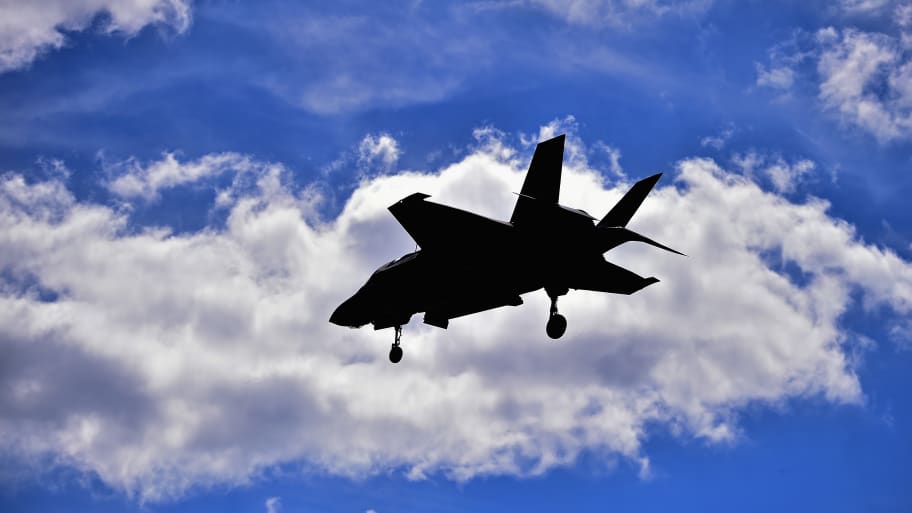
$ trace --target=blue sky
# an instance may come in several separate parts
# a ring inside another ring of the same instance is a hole
[[[912,360],[912,177],[912,5],[886,0],[842,0],[837,2],[585,1],[337,3],[43,0],[0,7],[0,327],[0,510],[7,511],[527,511],[791,510],[902,511],[912,508],[910,364]],[[386,362],[389,331],[347,330],[326,323],[328,316],[378,265],[415,247],[385,208],[413,191],[506,220],[536,142],[565,131],[569,138],[561,202],[602,216],[631,182],[659,171],[666,174],[630,226],[688,254],[686,260],[627,245],[605,256],[662,282],[629,298],[574,292],[561,302],[571,328],[557,344],[543,337],[547,297],[530,293],[525,305],[454,321],[446,332],[413,321],[404,332],[405,360],[395,367]]]

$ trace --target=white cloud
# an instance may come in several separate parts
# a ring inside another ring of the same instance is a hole
[[[231,152],[206,155],[196,160],[187,162],[179,162],[175,154],[167,151],[160,160],[144,164],[133,158],[120,162],[103,164],[106,173],[113,177],[106,185],[109,190],[116,195],[125,198],[143,198],[150,200],[156,199],[161,191],[230,173],[235,175],[235,186],[243,176],[254,171],[263,171],[276,165],[254,162],[247,156]],[[224,202],[229,200],[223,196],[220,201]],[[222,191],[226,194],[231,191]]]
[[[756,85],[777,91],[784,95],[779,98],[787,98],[799,77],[807,62],[816,59],[819,53],[814,42],[809,42],[810,35],[797,29],[782,41],[772,46],[768,51],[768,66],[755,61],[756,79]]]
[[[595,144],[597,148],[606,153],[609,159],[608,165],[608,169],[616,178],[626,178],[626,175],[620,163],[622,155],[621,150],[603,142]]]
[[[561,17],[572,23],[584,25],[603,25],[628,26],[646,19],[670,15],[688,15],[704,13],[713,4],[712,0],[573,0],[569,1],[555,0],[532,0],[528,3],[536,5]]]
[[[839,7],[845,12],[849,14],[866,14],[875,13],[894,2],[894,0],[840,0]]]
[[[149,501],[179,495],[193,485],[243,483],[272,465],[297,461],[335,475],[360,476],[395,470],[414,478],[438,473],[460,480],[488,474],[535,475],[572,462],[581,451],[630,460],[647,477],[651,463],[641,447],[649,424],[663,424],[682,437],[729,443],[739,438],[738,409],[750,404],[777,404],[794,397],[818,396],[840,403],[860,403],[864,396],[849,357],[851,339],[839,323],[857,293],[867,305],[883,305],[906,317],[912,310],[912,265],[890,252],[860,242],[850,224],[829,216],[821,199],[795,205],[704,158],[679,162],[676,187],[662,186],[648,198],[630,227],[687,252],[688,259],[632,244],[608,253],[612,261],[663,281],[630,297],[572,291],[560,304],[571,325],[564,339],[552,342],[543,334],[548,302],[543,292],[525,296],[526,305],[454,320],[446,331],[414,323],[405,329],[405,361],[395,366],[385,361],[391,333],[339,328],[326,322],[332,309],[358,287],[376,265],[415,247],[385,208],[407,194],[422,190],[440,201],[507,219],[526,163],[502,158],[507,144],[488,142],[443,170],[377,176],[361,183],[336,219],[319,221],[312,215],[312,195],[294,193],[283,186],[281,166],[254,165],[255,189],[232,197],[225,229],[173,236],[160,229],[136,233],[121,214],[105,206],[77,201],[57,178],[31,184],[15,174],[0,179],[0,348],[5,366],[0,376],[0,447],[27,461],[53,461],[95,473],[105,482]],[[565,169],[562,201],[597,215],[608,210],[625,188],[605,188],[600,174],[579,162]],[[799,285],[781,269],[785,262],[805,275]]]
[[[389,108],[437,101],[448,96],[461,87],[468,77],[489,66],[493,56],[490,45],[466,26],[449,17],[429,20],[418,10],[386,10],[370,16],[353,13],[335,14],[332,9],[310,7],[306,5],[289,4],[278,21],[268,10],[260,13],[244,9],[231,22],[247,27],[259,35],[268,34],[279,46],[290,48],[295,63],[290,70],[265,70],[254,78],[261,86],[292,104],[321,115],[330,115],[373,108]],[[391,63],[395,63],[396,73],[390,73]]]
[[[781,193],[793,191],[797,182],[804,176],[814,170],[816,166],[814,162],[806,159],[803,159],[791,165],[780,159],[778,161],[771,164],[766,170],[776,190]]]
[[[356,168],[362,176],[375,172],[391,172],[395,167],[402,153],[398,142],[392,135],[385,133],[378,134],[367,134],[360,140],[356,146],[340,153],[338,157],[329,163],[322,167],[321,171],[324,176],[350,168]]]
[[[896,6],[894,12],[895,20],[898,25],[903,28],[909,28],[912,24],[912,4],[900,4]]]
[[[806,159],[799,159],[790,163],[785,160],[781,155],[761,153],[753,150],[743,153],[737,153],[732,156],[732,161],[741,171],[746,176],[756,180],[767,179],[774,189],[780,193],[786,193],[793,192],[798,184],[802,182],[817,167],[813,161]]]
[[[358,159],[360,165],[365,167],[378,166],[385,171],[389,171],[396,163],[400,156],[400,151],[398,143],[393,137],[388,134],[383,133],[375,135],[367,134],[360,143],[358,151],[359,156]]]
[[[168,25],[179,32],[185,31],[190,25],[190,3],[186,0],[32,0],[25,1],[5,0],[0,3],[0,72],[26,67],[41,54],[53,49],[58,49],[66,44],[65,31],[80,31],[86,29],[98,15],[108,16],[101,30],[109,34],[120,34],[128,37],[134,35],[147,25],[152,24]]]
[[[730,126],[722,130],[718,135],[712,136],[707,136],[701,139],[700,143],[702,147],[711,147],[718,151],[721,150],[734,134],[734,126]]]
[[[907,29],[912,18],[912,7],[899,3],[892,11],[895,24],[883,26],[884,32],[875,32],[849,28],[825,27],[811,34],[799,30],[769,50],[770,62],[768,66],[757,63],[757,85],[789,92],[799,80],[808,81],[819,88],[818,98],[823,109],[837,114],[844,125],[858,128],[871,134],[882,143],[909,139],[912,135],[912,52],[912,36]],[[854,8],[861,9],[876,9],[873,3],[853,2]]]
[[[818,32],[821,51],[817,69],[821,77],[820,97],[825,107],[839,113],[845,122],[859,127],[869,132],[882,142],[912,137],[912,63],[908,54],[902,51],[900,39],[883,34],[847,29],[840,32],[830,28]]]
[[[762,64],[756,63],[757,79],[757,85],[761,87],[767,87],[784,90],[789,90],[795,82],[795,72],[791,67],[784,66],[765,68]]]
[[[265,34],[288,51],[291,65],[251,70],[248,74],[255,83],[290,104],[323,116],[355,111],[395,109],[403,106],[435,102],[477,86],[477,79],[496,69],[515,67],[541,69],[551,74],[604,73],[631,78],[655,87],[679,87],[680,77],[671,77],[667,68],[617,49],[595,33],[568,31],[529,31],[514,27],[507,30],[478,30],[492,21],[490,10],[538,9],[570,21],[581,20],[595,24],[630,25],[668,15],[702,12],[710,1],[673,2],[629,0],[590,4],[599,15],[576,17],[575,11],[590,9],[589,2],[580,2],[568,12],[562,2],[495,1],[459,2],[444,8],[446,16],[438,16],[419,2],[406,9],[381,10],[368,14],[344,9],[307,7],[306,3],[287,3],[279,20],[268,10],[251,9],[241,4],[221,4],[216,15],[261,37]],[[510,52],[497,52],[506,38],[514,43]],[[390,63],[395,63],[396,73],[390,73]]]
[[[279,513],[282,509],[281,497],[269,497],[265,502],[266,513]]]

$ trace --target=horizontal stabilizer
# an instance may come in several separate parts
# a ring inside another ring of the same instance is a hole
[[[630,241],[642,242],[664,250],[684,256],[685,254],[648,238],[624,227],[601,227],[597,232],[601,244],[600,249],[604,252]]]
[[[606,261],[601,261],[576,267],[569,274],[567,284],[568,288],[630,295],[659,281],[656,277],[644,278],[631,271]]]
[[[645,198],[653,188],[663,173],[659,173],[639,181],[628,191],[598,224],[599,227],[622,227],[626,225],[640,206]]]

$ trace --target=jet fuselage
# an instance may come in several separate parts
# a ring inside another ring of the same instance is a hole
[[[450,319],[495,308],[522,304],[521,294],[544,288],[552,301],[546,331],[550,338],[560,338],[564,333],[568,322],[557,310],[557,299],[572,289],[631,294],[658,281],[654,276],[646,278],[606,261],[602,255],[609,250],[628,241],[640,241],[672,252],[679,253],[626,228],[628,222],[661,176],[657,174],[637,182],[598,223],[587,212],[559,205],[559,197],[564,141],[563,135],[538,143],[509,222],[498,221],[459,209],[427,201],[428,195],[416,192],[388,208],[421,249],[405,255],[378,268],[361,288],[333,312],[330,322],[355,328],[371,323],[375,329],[395,327],[395,336],[389,358],[394,364],[402,358],[400,343],[401,329],[415,313],[425,312],[424,323],[446,329]]]
[[[576,268],[587,268],[602,261],[603,249],[593,217],[584,212],[558,205],[544,205],[536,230],[524,230],[507,223],[498,222],[506,229],[495,239],[479,241],[470,233],[454,235],[446,248],[434,250],[419,250],[402,256],[379,267],[359,290],[336,310],[330,320],[339,325],[355,327],[371,324],[377,329],[406,324],[414,313],[426,312],[426,323],[437,325],[435,311],[448,311],[452,307],[472,300],[482,292],[492,298],[492,306],[521,305],[520,295],[546,287],[563,294],[568,288],[566,275]]]

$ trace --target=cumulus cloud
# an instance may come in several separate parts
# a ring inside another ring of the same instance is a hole
[[[816,168],[816,164],[808,159],[800,159],[789,162],[780,155],[763,153],[752,150],[744,153],[737,153],[732,156],[732,161],[741,171],[745,175],[757,181],[768,180],[769,184],[779,193],[789,193],[794,191],[797,185],[803,181]]]
[[[156,199],[161,191],[230,173],[234,175],[236,181],[244,175],[256,170],[261,172],[273,165],[255,162],[247,156],[231,152],[206,155],[196,160],[187,162],[179,162],[176,155],[166,151],[161,160],[145,163],[133,158],[121,162],[103,163],[106,173],[112,177],[106,185],[109,190],[116,195],[125,198],[142,198],[149,200]],[[220,200],[226,201],[227,197]]]
[[[360,165],[366,167],[377,166],[387,171],[391,169],[399,159],[400,153],[398,142],[388,134],[383,133],[375,135],[367,134],[359,144],[358,153],[358,160]]]
[[[136,34],[144,27],[151,24],[166,25],[181,33],[189,27],[191,14],[189,0],[31,0],[27,1],[3,0],[0,5],[0,72],[26,67],[41,54],[53,49],[58,49],[66,44],[66,32],[85,30],[100,15],[106,16],[102,31],[109,34],[120,34],[128,37]]]
[[[394,169],[402,153],[398,142],[392,135],[384,133],[366,134],[356,146],[340,153],[338,157],[329,163],[322,167],[321,171],[324,176],[351,168],[356,169],[363,175],[379,172],[389,172]]]
[[[612,461],[621,458],[648,475],[651,463],[641,447],[651,425],[662,424],[681,437],[728,443],[739,439],[738,411],[749,404],[777,404],[795,397],[817,396],[839,403],[860,403],[864,396],[848,355],[854,342],[839,321],[856,298],[907,315],[912,311],[912,265],[893,253],[861,242],[850,224],[828,215],[824,200],[792,203],[705,158],[678,162],[674,181],[654,191],[630,226],[692,255],[688,259],[632,243],[607,254],[615,262],[663,281],[630,297],[576,291],[560,301],[571,327],[559,343],[543,335],[549,302],[543,292],[526,295],[526,304],[455,320],[446,331],[414,323],[404,330],[404,362],[394,366],[385,361],[391,333],[339,328],[326,322],[333,308],[353,292],[377,265],[415,247],[385,208],[415,190],[432,194],[435,200],[507,219],[530,151],[512,148],[489,129],[486,139],[459,161],[432,172],[411,171],[365,179],[333,220],[313,215],[313,195],[288,189],[281,166],[255,165],[256,187],[232,197],[225,226],[175,236],[162,229],[132,230],[122,213],[106,206],[78,201],[58,178],[32,183],[13,173],[0,179],[0,367],[0,448],[27,461],[52,461],[96,474],[103,482],[148,501],[173,497],[195,485],[244,483],[275,464],[293,464],[349,477],[399,470],[415,480],[431,474],[462,480],[488,474],[535,475],[573,462],[583,450]],[[563,201],[598,215],[608,210],[629,184],[606,184],[601,174],[579,159],[565,167]]]
[[[830,28],[821,30],[818,34],[821,51],[817,69],[821,77],[820,97],[826,108],[838,112],[843,120],[869,132],[882,142],[912,136],[912,61],[902,49],[900,39],[883,34],[866,32],[853,29],[838,31]]]

